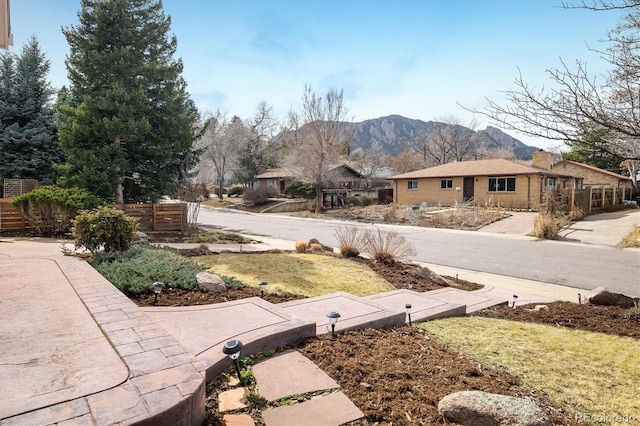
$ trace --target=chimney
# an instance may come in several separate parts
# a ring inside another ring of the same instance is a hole
[[[551,152],[545,151],[541,149],[539,151],[532,153],[533,157],[532,166],[538,168],[546,170],[551,170],[552,164],[552,156]]]

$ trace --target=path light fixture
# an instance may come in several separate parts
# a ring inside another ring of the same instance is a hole
[[[406,304],[405,306],[407,314],[409,326],[411,327],[412,326],[411,313],[412,305],[410,304]]]
[[[513,295],[512,306],[513,309],[517,308],[516,307],[516,302],[518,297],[517,295]]]
[[[331,329],[332,339],[336,338],[335,330],[336,324],[341,315],[338,312],[332,311],[326,314],[327,318],[329,318]]]
[[[578,293],[578,303],[581,304],[582,304],[582,297],[581,293]]]
[[[164,289],[166,287],[164,283],[160,282],[154,282],[153,284],[154,298],[153,305],[157,305],[157,302],[158,296]]]
[[[242,385],[242,379],[240,371],[239,359],[240,355],[240,350],[242,349],[243,345],[241,341],[235,339],[226,342],[223,348],[223,353],[227,355],[234,363],[237,374],[238,379]]]
[[[412,289],[414,284],[413,282],[409,282],[408,285],[408,289]]]
[[[260,290],[261,297],[264,297],[266,288],[266,286],[269,284],[265,281],[261,281],[257,283],[259,284],[258,285]]]

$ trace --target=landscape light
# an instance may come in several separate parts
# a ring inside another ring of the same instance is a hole
[[[413,282],[409,282],[408,285],[408,289],[412,289],[414,284]]]
[[[337,312],[333,311],[330,312],[325,315],[329,318],[331,327],[332,340],[336,338],[335,329],[336,324],[341,315]]]
[[[581,304],[582,304],[582,302],[581,293],[578,293],[578,303]]]
[[[265,281],[260,281],[259,283],[258,281],[259,290],[260,288],[261,297],[264,297],[266,286],[269,284]]]
[[[412,326],[411,313],[412,305],[410,304],[406,304],[405,306],[408,318],[408,322],[410,327]]]
[[[161,282],[154,282],[153,284],[154,298],[153,305],[157,305],[157,303],[158,295],[162,292],[165,287],[165,284]]]
[[[242,349],[243,345],[241,341],[235,339],[226,342],[223,348],[223,353],[227,355],[234,363],[238,378],[238,379],[242,385],[242,378],[240,372],[240,367],[239,363],[240,351]]]
[[[517,295],[513,295],[512,306],[513,309],[517,308],[516,307],[516,302],[518,297]]]

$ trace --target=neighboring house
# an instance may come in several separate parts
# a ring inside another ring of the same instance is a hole
[[[255,189],[259,188],[261,189],[272,188],[276,189],[279,193],[283,193],[286,186],[293,182],[293,173],[288,169],[282,168],[266,169],[264,172],[256,176],[254,185],[252,187]]]
[[[414,205],[424,203],[447,206],[470,201],[477,205],[500,205],[510,208],[537,208],[543,199],[546,188],[569,189],[582,187],[582,179],[569,173],[559,173],[503,159],[490,159],[450,163],[390,177],[394,182],[394,202],[399,204]]]
[[[633,186],[631,178],[589,165],[567,160],[562,160],[552,165],[552,170],[556,172],[570,174],[582,177],[584,186],[607,187],[618,188],[622,187],[627,188],[632,188]]]
[[[370,190],[374,188],[387,187],[391,185],[386,176],[376,175],[370,181],[365,178],[365,176],[352,165],[347,163],[343,163],[334,167],[330,173],[331,176],[323,186],[323,190],[347,190],[351,191]],[[294,177],[295,173],[291,170],[286,168],[278,168],[274,169],[268,169],[256,176],[256,180],[254,188],[266,188],[271,187],[283,194],[285,187],[295,180]]]

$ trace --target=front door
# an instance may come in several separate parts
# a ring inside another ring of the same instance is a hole
[[[467,202],[471,200],[474,196],[474,177],[466,177],[464,178],[463,187],[463,202]]]

